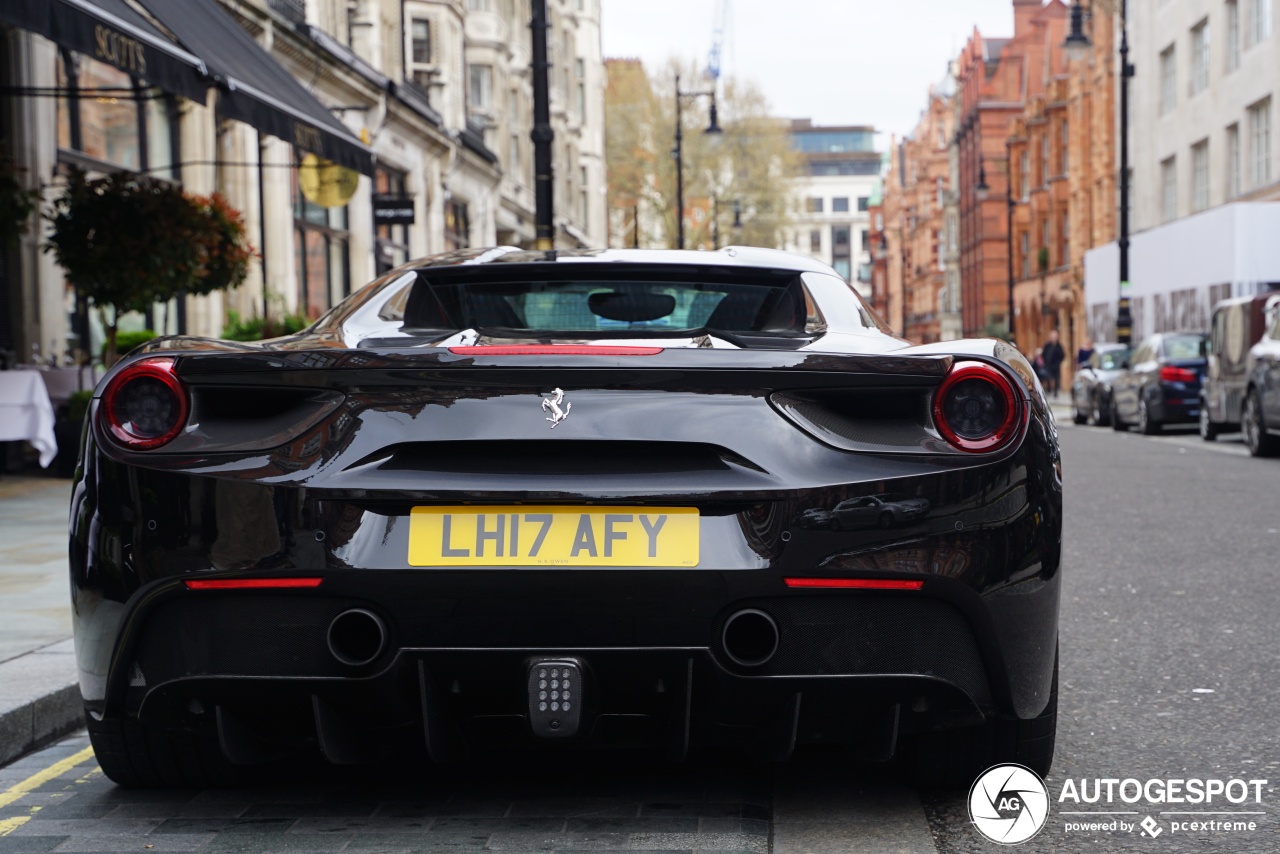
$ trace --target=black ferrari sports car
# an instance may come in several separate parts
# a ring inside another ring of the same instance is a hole
[[[959,780],[1000,760],[1048,771],[1055,734],[1062,497],[1057,430],[1025,358],[996,339],[913,346],[889,333],[844,280],[816,261],[771,250],[530,252],[507,247],[442,255],[399,268],[360,290],[300,334],[254,344],[185,337],[158,339],[133,352],[102,379],[90,409],[70,509],[70,568],[79,677],[91,740],[105,774],[126,786],[232,784],[254,765],[315,753],[336,764],[419,755],[444,763],[489,749],[637,748],[680,759],[694,746],[725,746],[779,761],[801,743],[845,744],[854,757],[883,760],[898,754],[925,778]],[[802,521],[870,496],[893,496],[888,520],[817,528]]]

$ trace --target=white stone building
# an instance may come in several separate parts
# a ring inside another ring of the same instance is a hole
[[[806,119],[792,121],[790,132],[793,145],[805,161],[804,175],[793,180],[792,193],[795,212],[783,248],[812,256],[830,265],[864,296],[870,297],[871,267],[868,203],[878,183],[881,157],[874,149],[874,129],[868,126],[816,126]]]
[[[530,0],[88,0],[64,4],[0,4],[0,84],[25,93],[0,102],[0,155],[15,162],[22,180],[53,198],[68,167],[75,165],[97,174],[120,170],[153,174],[196,193],[221,192],[245,217],[250,239],[260,253],[244,285],[229,294],[190,299],[129,322],[171,333],[219,335],[230,308],[245,316],[300,314],[313,318],[379,273],[415,257],[446,250],[503,243],[531,246],[534,238]],[[562,248],[605,246],[603,73],[598,0],[548,0],[556,240]],[[0,349],[20,352],[98,346],[84,306],[77,306],[50,255],[41,251],[42,225],[35,225],[0,262]],[[310,154],[328,156],[361,173],[352,197],[336,207],[319,207],[299,192],[298,163]],[[143,70],[126,51],[94,57],[95,45],[73,37],[87,23],[121,44],[137,45],[151,63]],[[377,224],[375,210],[390,206],[403,214],[393,224]],[[135,96],[84,97],[109,86]],[[67,97],[73,82],[83,97]]]
[[[1276,0],[1128,0],[1130,59],[1136,70],[1130,81],[1131,246],[1130,279],[1135,341],[1156,331],[1206,325],[1214,300],[1280,288],[1280,249],[1272,236],[1254,226],[1273,219],[1264,203],[1280,203],[1280,141],[1272,130],[1280,107],[1280,37],[1277,33]],[[1098,341],[1113,338],[1119,275],[1116,243],[1087,252],[1085,281],[1090,333]]]

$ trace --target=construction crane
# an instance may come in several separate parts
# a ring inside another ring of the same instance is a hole
[[[721,70],[721,59],[727,23],[729,0],[716,0],[712,42],[708,57],[708,61],[705,76],[715,83],[719,78]]]

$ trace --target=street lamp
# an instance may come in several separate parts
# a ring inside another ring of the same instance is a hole
[[[1017,204],[1014,198],[1012,182],[1012,159],[1011,148],[1006,141],[1007,181],[1006,201],[1007,209],[1006,235],[1007,247],[1007,332],[1009,343],[1016,345],[1016,338],[1014,331],[1015,299],[1014,300],[1015,282],[1013,257],[1014,253],[1014,214]],[[978,183],[975,188],[979,202],[985,201],[989,190],[983,165],[980,161]]]
[[[1119,253],[1119,292],[1116,326],[1117,342],[1129,346],[1132,341],[1132,318],[1129,291],[1129,149],[1128,145],[1129,127],[1129,81],[1134,75],[1134,66],[1128,62],[1127,19],[1127,0],[1120,0],[1120,93],[1119,116],[1120,138],[1119,191],[1119,237],[1117,242]],[[1081,0],[1075,0],[1071,12],[1071,29],[1064,43],[1064,47],[1073,59],[1081,57],[1093,45],[1084,31],[1085,10]]]
[[[680,75],[675,75],[676,113],[675,144],[672,154],[676,161],[677,175],[677,249],[685,249],[684,208],[683,152],[682,110],[682,99],[706,96],[711,99],[709,117],[709,124],[704,133],[709,134],[719,134],[723,131],[718,124],[716,97],[715,90],[683,92],[680,89]]]

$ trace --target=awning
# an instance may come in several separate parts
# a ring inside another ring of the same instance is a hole
[[[133,74],[169,92],[205,104],[209,84],[204,63],[196,56],[179,46],[150,21],[122,0],[0,0],[0,23],[31,31],[65,47]]]
[[[224,117],[243,122],[316,155],[371,176],[375,173],[372,152],[309,91],[274,59],[213,0],[139,0],[189,50],[203,58],[219,90],[217,110]]]

